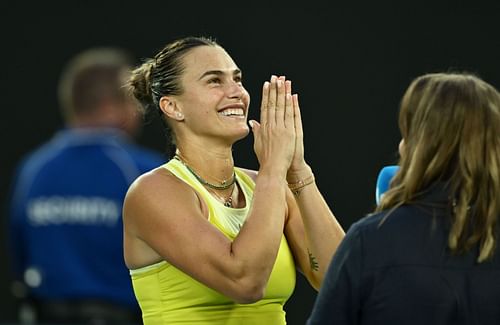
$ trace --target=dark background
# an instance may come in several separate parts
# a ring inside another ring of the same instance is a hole
[[[426,3],[419,1],[392,3],[371,2],[367,4],[332,1],[275,2],[165,1],[112,2],[108,1],[53,4],[3,1],[0,7],[2,72],[2,102],[0,133],[3,154],[0,163],[0,190],[2,202],[0,255],[0,322],[14,322],[14,301],[11,297],[5,243],[5,235],[7,195],[14,167],[22,156],[49,138],[62,124],[56,96],[57,81],[64,63],[77,52],[90,46],[113,45],[130,50],[138,62],[153,55],[166,43],[180,36],[195,35],[213,36],[225,47],[243,71],[245,85],[252,96],[250,118],[258,119],[261,85],[271,74],[284,75],[293,81],[294,91],[299,93],[305,132],[306,158],[312,166],[319,186],[344,229],[374,208],[375,181],[381,167],[396,163],[399,138],[397,118],[399,100],[412,79],[423,73],[454,70],[474,72],[499,89],[500,82],[500,2],[452,1]],[[315,291],[299,276],[296,291],[286,306],[288,324],[304,324],[315,298]],[[138,141],[146,146],[163,151],[165,143],[158,121],[150,121],[145,127]],[[257,169],[250,136],[236,144],[234,151],[237,165]]]

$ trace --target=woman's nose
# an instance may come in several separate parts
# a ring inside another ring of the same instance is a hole
[[[228,97],[235,98],[241,98],[245,92],[245,91],[241,83],[236,82],[232,82],[228,84],[228,90],[227,88],[228,96]]]

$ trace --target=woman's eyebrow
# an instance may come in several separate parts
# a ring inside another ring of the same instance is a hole
[[[208,75],[215,75],[220,76],[225,74],[226,73],[221,70],[210,70],[203,73],[198,80],[200,80]],[[241,74],[241,70],[239,69],[234,69],[232,73],[234,75],[236,75]]]

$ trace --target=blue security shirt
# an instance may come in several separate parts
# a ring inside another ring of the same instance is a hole
[[[31,295],[40,299],[97,299],[124,305],[137,306],[128,271],[124,263],[123,244],[122,204],[129,186],[138,176],[164,163],[166,158],[160,153],[134,145],[121,131],[113,129],[67,129],[59,132],[47,143],[27,156],[18,166],[12,191],[10,230],[10,244],[14,273],[28,285]]]

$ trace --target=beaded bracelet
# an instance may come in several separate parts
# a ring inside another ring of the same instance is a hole
[[[288,183],[288,186],[292,192],[295,196],[298,196],[299,194],[305,186],[309,185],[315,182],[315,179],[314,174],[310,174],[312,175],[304,179],[294,183]]]

